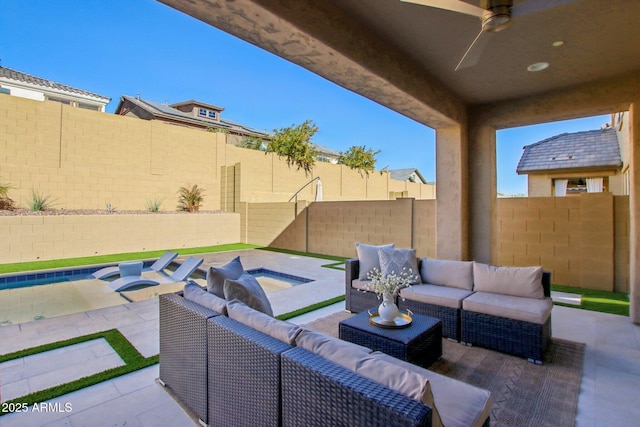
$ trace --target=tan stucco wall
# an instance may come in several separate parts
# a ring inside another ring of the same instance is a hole
[[[77,257],[118,253],[197,247],[240,242],[240,215],[235,213],[207,214],[177,214],[166,214],[127,215],[125,214],[101,215],[21,216],[0,216],[0,263],[7,263]]]
[[[497,200],[497,265],[514,266],[541,265],[552,273],[553,283],[612,291],[629,292],[629,230],[628,197],[608,194],[586,194],[580,196],[561,198],[517,198]],[[305,209],[306,203],[252,204],[247,204],[249,212],[247,227],[251,231],[249,243],[268,245],[279,248],[350,257],[356,256],[355,242],[378,245],[394,242],[398,248],[415,248],[418,256],[436,258],[436,204],[434,200],[421,200],[403,199],[394,201],[368,201],[312,203]]]
[[[34,189],[54,200],[54,207],[76,209],[105,209],[108,202],[117,210],[144,210],[148,200],[163,199],[162,210],[176,210],[177,192],[179,187],[197,184],[206,190],[202,209],[219,209],[219,168],[215,166],[224,160],[224,135],[187,129],[154,121],[147,121],[73,108],[54,102],[40,102],[0,95],[0,179],[14,187],[8,194],[21,206],[26,207]]]
[[[287,165],[286,161],[271,154],[241,148],[225,143],[227,135],[171,125],[157,121],[149,121],[73,108],[54,102],[41,102],[9,96],[0,96],[0,182],[14,187],[9,194],[20,206],[27,207],[33,189],[54,200],[54,207],[73,209],[105,209],[108,203],[117,210],[145,210],[148,200],[163,199],[161,210],[176,210],[178,187],[196,185],[205,189],[202,209],[234,211],[236,202],[261,202],[286,201],[313,177],[320,176],[323,183],[324,200],[345,200],[388,199],[390,191],[405,191],[415,198],[434,198],[434,185],[422,185],[392,180],[388,173],[361,174],[343,166],[318,162],[310,175]],[[300,200],[314,200],[316,185],[310,185],[298,195]],[[224,167],[237,164],[245,166],[232,171]]]
[[[628,291],[628,254],[623,242],[629,235],[624,224],[629,222],[628,211],[624,211],[626,197],[607,194],[584,194],[574,197],[546,198],[498,199],[498,241],[497,264],[521,266],[530,265],[541,265],[552,273],[552,282],[594,289]],[[613,202],[619,198],[623,199],[618,203]]]

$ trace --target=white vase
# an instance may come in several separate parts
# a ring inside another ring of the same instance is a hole
[[[378,314],[381,318],[382,322],[391,324],[395,322],[395,318],[398,316],[399,312],[397,305],[395,304],[393,296],[389,294],[384,294],[382,303],[378,306]]]

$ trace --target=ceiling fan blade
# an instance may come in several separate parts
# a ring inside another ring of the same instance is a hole
[[[528,1],[512,7],[511,12],[512,18],[529,14],[545,10],[550,8],[554,8],[575,2],[577,0],[528,0]]]
[[[474,16],[481,18],[485,10],[477,6],[458,0],[400,0],[404,2],[412,3],[429,7],[437,8]]]
[[[473,66],[478,62],[484,50],[489,43],[490,39],[494,33],[481,30],[467,50],[457,65],[454,71],[456,71]]]

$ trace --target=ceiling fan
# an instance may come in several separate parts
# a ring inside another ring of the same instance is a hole
[[[490,38],[490,34],[500,31],[508,26],[513,18],[521,16],[570,3],[577,0],[528,0],[513,7],[513,0],[480,0],[480,7],[460,0],[400,0],[405,2],[452,11],[478,17],[481,22],[481,29],[457,65],[455,71],[475,65],[479,59]]]

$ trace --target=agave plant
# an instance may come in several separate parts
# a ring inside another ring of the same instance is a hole
[[[29,207],[32,211],[37,212],[44,211],[52,207],[54,203],[50,195],[45,195],[41,193],[36,189],[32,189],[31,198],[28,202]]]
[[[151,200],[147,200],[146,206],[148,211],[151,212],[156,213],[160,211],[160,208],[164,200],[160,199],[153,199]]]
[[[198,187],[196,183],[191,188],[185,187],[180,187],[178,191],[179,196],[177,209],[180,211],[194,212],[198,211],[203,200],[203,194],[205,190]]]

